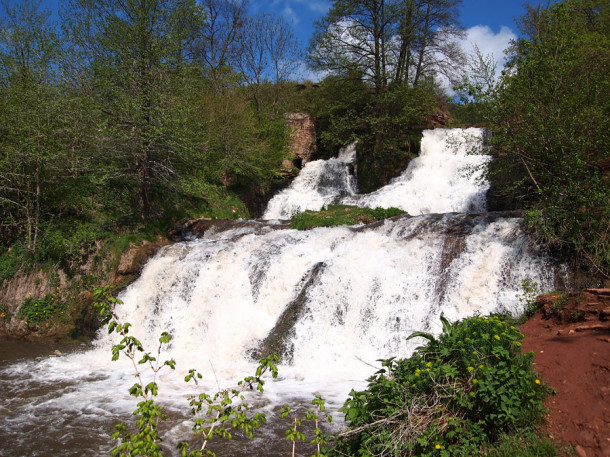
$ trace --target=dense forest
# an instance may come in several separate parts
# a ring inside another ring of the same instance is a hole
[[[509,65],[497,81],[494,61],[479,52],[465,56],[455,41],[464,34],[458,19],[459,0],[392,1],[334,0],[327,15],[315,25],[315,32],[307,48],[297,41],[285,19],[267,14],[249,16],[246,0],[63,0],[57,21],[37,0],[2,1],[0,29],[0,281],[34,265],[67,265],[81,258],[96,242],[126,233],[163,231],[185,217],[251,217],[273,188],[282,184],[281,163],[291,152],[283,115],[296,111],[310,112],[317,120],[319,155],[327,157],[349,142],[359,139],[359,184],[361,192],[371,191],[398,174],[418,151],[419,138],[435,113],[450,112],[454,125],[489,125],[494,159],[489,172],[494,207],[525,209],[525,224],[535,238],[557,252],[585,261],[594,274],[610,274],[610,193],[608,181],[610,24],[603,0],[570,0],[543,7],[530,7],[519,23],[522,37],[508,49]],[[303,63],[324,77],[318,82],[294,80]],[[449,95],[438,82],[441,75],[453,83],[458,96]]]

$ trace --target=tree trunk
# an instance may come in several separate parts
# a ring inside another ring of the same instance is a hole
[[[427,40],[429,33],[430,14],[431,6],[429,2],[426,8],[426,12],[424,24],[422,31],[422,40],[421,47],[419,52],[419,56],[414,81],[414,85],[417,85],[418,81],[422,74],[423,64],[424,57],[427,45]]]

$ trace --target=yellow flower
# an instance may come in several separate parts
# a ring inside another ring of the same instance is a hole
[[[440,444],[436,444],[435,449],[440,450],[441,449],[441,445]]]
[[[536,379],[535,382],[537,384],[541,384],[541,381],[538,379]]]
[[[495,336],[494,334],[494,338],[499,341],[500,340],[500,336],[496,334]]]
[[[471,372],[475,369],[471,366],[470,366],[466,369],[470,372]]]

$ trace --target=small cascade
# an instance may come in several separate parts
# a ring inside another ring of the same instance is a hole
[[[425,131],[422,153],[396,181],[372,194],[357,196],[353,168],[356,147],[347,148],[339,158],[308,163],[294,183],[271,201],[265,219],[282,219],[305,209],[317,209],[332,201],[351,201],[362,206],[399,206],[415,216],[403,215],[373,224],[297,231],[275,222],[258,221],[217,224],[207,228],[202,237],[164,247],[147,263],[140,278],[120,294],[124,304],[117,307],[123,321],[132,323],[131,331],[149,351],[155,351],[162,331],[174,335],[162,357],[176,360],[177,372],[165,371],[160,377],[160,399],[171,412],[183,410],[191,391],[181,380],[191,367],[205,373],[198,389],[212,392],[252,373],[257,357],[273,351],[281,353],[280,380],[266,384],[265,405],[271,409],[297,397],[310,399],[319,393],[335,408],[343,402],[351,388],[362,388],[381,358],[408,356],[416,343],[405,339],[413,331],[439,332],[441,311],[452,321],[471,315],[501,312],[515,314],[524,311],[518,297],[523,279],[538,283],[542,289],[554,288],[554,266],[546,257],[531,248],[513,213],[483,213],[486,184],[479,179],[487,157],[467,154],[473,144],[482,147],[482,129]],[[126,359],[111,363],[110,349],[118,337],[101,330],[93,348],[80,353],[0,367],[0,387],[6,399],[0,410],[0,455],[37,455],[40,448],[58,455],[84,455],[83,449],[107,454],[113,424],[130,416],[135,401],[126,393],[134,381],[133,368]],[[188,415],[169,431],[172,444],[190,433]],[[229,455],[253,455],[249,442]],[[27,439],[34,431],[40,439]],[[473,138],[469,146],[462,139]]]
[[[342,199],[342,203],[374,208],[379,207],[387,208],[393,206],[401,209],[413,215],[454,212],[481,212],[486,210],[486,193],[489,187],[488,183],[483,180],[485,169],[490,157],[483,154],[485,129],[479,128],[466,129],[437,129],[424,131],[421,143],[421,154],[411,161],[405,171],[388,185],[370,194]]]
[[[340,150],[339,156],[328,160],[320,160],[308,162],[293,181],[290,186],[280,192],[271,199],[264,214],[262,219],[289,219],[293,216],[306,210],[318,210],[337,201],[342,196],[355,194],[357,189],[355,176],[356,142]]]

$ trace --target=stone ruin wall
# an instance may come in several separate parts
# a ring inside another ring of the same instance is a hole
[[[282,171],[289,174],[293,173],[294,168],[301,169],[312,157],[316,150],[316,136],[315,119],[311,114],[305,113],[287,113],[285,116],[285,126],[291,130],[290,138],[291,142],[291,157],[285,160],[282,165]]]

